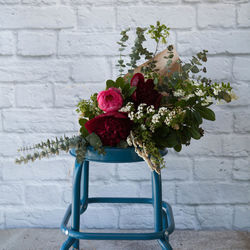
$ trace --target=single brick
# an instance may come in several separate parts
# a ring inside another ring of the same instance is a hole
[[[14,103],[14,86],[13,86],[9,84],[7,85],[1,84],[0,93],[0,108],[6,108],[13,107]]]
[[[165,156],[166,168],[162,170],[162,177],[161,175],[162,180],[187,180],[191,178],[192,166],[192,161],[188,158],[181,158],[177,156],[173,157],[169,155]]]
[[[120,164],[119,163],[117,168],[118,178],[121,180],[150,180],[151,172],[149,168],[145,162],[140,162],[136,163]]]
[[[58,53],[60,55],[68,55],[66,56],[75,55],[80,55],[78,54],[87,55],[95,55],[99,56],[108,55],[119,55],[117,40],[118,42],[121,36],[117,33],[102,33],[102,39],[100,39],[100,33],[96,34],[92,34],[75,32],[60,32],[59,36]]]
[[[239,230],[245,230],[249,231],[250,229],[249,220],[250,222],[250,206],[242,207],[237,207],[236,205],[235,210],[234,227],[235,229]]]
[[[0,156],[12,156],[12,157],[17,155],[17,150],[20,146],[21,144],[21,140],[19,136],[15,134],[0,133]]]
[[[0,7],[0,24],[1,28],[10,29],[35,28],[48,29],[71,28],[75,27],[76,22],[76,18],[74,13],[72,9],[68,7],[63,6],[35,7],[16,7]]]
[[[245,53],[250,53],[250,31],[225,31],[223,32],[215,31],[211,31],[193,32],[178,32],[178,53],[181,55],[192,55],[204,49],[208,50],[210,54],[227,53],[237,54],[240,53],[244,54]]]
[[[216,120],[215,121],[211,121],[203,119],[203,128],[205,131],[212,132],[231,133],[233,130],[233,113],[231,112],[226,112],[225,110],[221,110],[215,109],[214,111],[216,116]]]
[[[52,87],[50,84],[36,85],[30,84],[26,84],[28,85],[17,85],[16,88],[16,106],[19,107],[28,107],[26,108],[32,107],[36,108],[41,107],[52,107],[53,103],[53,98]]]
[[[142,7],[135,6],[131,7],[118,7],[117,11],[118,11],[117,19],[119,29],[122,28],[141,26],[142,27],[155,23],[156,17],[157,12],[157,19],[162,23],[166,23],[169,27],[174,28],[190,28],[194,26],[195,22],[195,11],[193,7],[189,6],[177,6],[167,5],[165,6],[160,6],[152,8],[148,6]]]
[[[170,203],[171,204],[175,204],[175,184],[168,181],[162,181],[162,199],[165,201]],[[152,197],[152,188],[151,181],[146,181],[148,182],[142,182],[140,185],[139,196],[142,197]]]
[[[235,5],[229,4],[224,4],[212,5],[202,4],[198,6],[197,17],[198,22],[198,26],[202,28],[219,27],[227,28],[236,26],[235,25],[236,19],[236,14]]]
[[[55,228],[59,226],[57,225],[60,225],[62,219],[65,213],[65,208],[56,208],[50,207],[50,209],[42,208],[24,208],[26,209],[16,207],[16,208],[9,209],[5,211],[6,219],[6,227],[8,228],[25,227],[38,227]]]
[[[73,160],[59,159],[56,160],[52,159],[48,160],[44,159],[40,161],[38,160],[24,165],[16,165],[13,160],[0,160],[0,165],[2,169],[3,173],[3,181],[24,180],[33,180],[37,181],[56,180],[71,180],[71,177],[69,173],[73,165]]]
[[[239,111],[235,112],[235,114],[234,127],[236,132],[245,133],[250,132],[250,112],[237,112]]]
[[[233,73],[234,77],[238,80],[246,80],[246,81],[250,80],[250,74],[249,67],[248,67],[250,63],[250,57],[237,57],[234,59],[233,66]]]
[[[46,184],[40,185],[35,185],[29,184],[31,185],[26,185],[25,190],[25,200],[27,205],[32,206],[42,205],[45,206],[57,206],[61,204],[62,202],[62,188],[61,188],[57,185]]]
[[[118,222],[118,212],[117,208],[113,207],[106,207],[108,206],[102,207],[95,207],[89,206],[88,208],[81,218],[82,218],[82,222],[81,225],[85,228],[113,228],[111,229],[117,228]]]
[[[218,156],[219,156],[223,154],[222,149],[222,136],[218,135],[206,134],[199,140],[195,140],[193,139],[192,138],[191,143],[189,146],[183,146],[181,153],[182,155],[193,156],[199,156],[203,155],[208,156],[206,155],[213,156],[211,155]]]
[[[117,197],[137,197],[138,195],[139,189],[139,185],[138,183],[122,182],[124,183],[118,182],[120,183],[107,183],[109,184],[103,183],[102,185],[98,184],[96,184],[90,185],[90,197],[103,197],[107,196],[108,197],[112,196]]]
[[[172,206],[175,223],[176,229],[199,229],[195,211],[194,207],[185,206],[181,205],[183,206],[173,205],[175,206]]]
[[[0,34],[0,55],[12,55],[14,54],[15,46],[15,42],[14,37],[12,32],[8,31],[1,31]]]
[[[112,7],[94,7],[90,8],[86,7],[79,7],[78,12],[79,29],[84,30],[82,31],[105,30],[113,30],[115,27],[115,9]],[[102,40],[100,37],[98,38]]]
[[[100,81],[103,82],[108,79],[107,78],[109,68],[104,58],[94,58],[90,57],[92,58],[86,58],[79,60],[72,65],[73,68],[72,73],[72,77],[75,82],[84,82],[84,83],[93,81],[96,82]]]
[[[203,158],[201,159],[197,159],[195,160],[194,169],[194,177],[200,180],[226,180],[231,178],[231,175],[233,162],[234,161],[225,159],[207,158]]]
[[[38,81],[54,81],[67,82],[70,74],[70,65],[67,63],[58,61],[50,60],[31,60],[33,61],[11,62],[4,62],[0,64],[0,81],[9,82],[24,82],[33,81],[31,82]]]
[[[151,206],[147,206],[142,204],[140,205],[134,205],[130,206],[126,205],[121,207],[120,212],[119,224],[119,228],[126,229],[138,229],[147,228],[149,229],[154,227],[154,218],[153,207]]]
[[[12,184],[4,183],[6,184],[1,184],[0,187],[1,191],[0,202],[1,205],[10,205],[23,204],[24,200],[24,194],[23,185],[19,184]]]
[[[211,184],[202,182],[198,183],[189,183],[177,184],[177,203],[184,204],[216,204],[239,203],[250,203],[250,187],[249,185],[230,183],[215,183]]]
[[[243,159],[241,159],[235,158],[234,162],[233,173],[233,179],[238,180],[250,180],[250,162],[249,158]]]
[[[75,107],[78,102],[83,99],[89,99],[92,94],[99,91],[103,90],[103,84],[66,84],[68,85],[62,84],[56,84],[55,87],[55,106],[60,107]]]
[[[56,53],[56,34],[51,32],[37,32],[23,31],[18,33],[18,50],[17,54],[19,55],[26,56],[48,56],[52,55]]]
[[[3,117],[4,129],[5,131],[14,132],[50,132],[71,132],[76,131],[77,127],[77,119],[76,115],[73,110],[54,109],[46,110],[39,110],[39,112],[36,110],[21,110],[17,109],[19,110],[3,111]]]
[[[249,17],[250,9],[250,3],[243,3],[239,5],[238,8],[237,22],[239,27],[250,27],[250,15]]]
[[[250,151],[250,136],[246,135],[227,135],[223,136],[223,155],[228,156],[248,156]]]
[[[208,55],[208,61],[202,66],[205,66],[207,69],[207,73],[204,73],[203,75],[212,79],[218,81],[226,79],[227,81],[232,78],[232,72],[231,70],[232,66],[232,62],[231,58],[225,57],[209,57]]]
[[[201,229],[232,229],[233,212],[233,208],[231,207],[207,206],[200,206],[196,208],[197,214],[197,216]]]

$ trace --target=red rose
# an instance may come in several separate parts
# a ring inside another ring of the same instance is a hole
[[[146,103],[148,105],[154,105],[155,109],[159,107],[162,96],[158,91],[154,89],[155,87],[153,80],[154,79],[147,79],[145,83],[144,78],[144,77],[141,73],[137,73],[132,77],[131,82],[131,86],[136,86],[136,89],[132,97],[134,101],[137,106],[142,103]]]
[[[131,128],[131,122],[129,118],[128,119],[127,114],[120,112],[115,111],[111,112],[108,112],[100,115],[92,119],[85,123],[85,126],[89,133],[96,133],[100,138],[104,146],[115,146],[122,140],[126,140],[130,132]]]

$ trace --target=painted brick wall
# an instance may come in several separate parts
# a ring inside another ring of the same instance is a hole
[[[231,104],[216,107],[217,121],[213,123],[205,122],[206,136],[199,141],[193,141],[191,145],[178,154],[171,151],[166,158],[167,169],[162,172],[163,184],[163,198],[173,205],[177,229],[231,229],[250,230],[250,98],[250,1],[243,0],[94,0],[0,0],[0,228],[23,227],[58,227],[67,206],[71,199],[71,182],[73,159],[68,154],[27,165],[17,166],[13,163],[17,147],[21,145],[31,144],[58,135],[77,133],[78,129],[75,105],[80,98],[87,98],[95,91],[102,90],[105,79],[117,77],[115,66],[117,58],[116,42],[121,28],[152,24],[158,19],[172,27],[171,39],[181,56],[185,58],[202,49],[209,49],[208,73],[212,79],[231,81],[240,99]],[[91,182],[90,195],[151,196],[150,171],[145,163],[134,165],[115,165],[93,164],[90,168]],[[129,228],[152,227],[152,208],[136,206],[103,206],[90,206],[81,223],[86,227]]]

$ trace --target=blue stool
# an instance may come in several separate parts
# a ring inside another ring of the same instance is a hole
[[[75,159],[75,165],[73,177],[72,204],[70,204],[65,214],[61,225],[61,229],[64,234],[68,236],[68,239],[62,245],[61,250],[65,250],[73,246],[73,249],[79,249],[79,239],[92,240],[152,240],[157,239],[162,248],[169,250],[172,248],[169,242],[169,236],[174,230],[175,225],[172,210],[170,205],[162,200],[162,194],[161,175],[158,175],[154,170],[152,173],[152,198],[140,198],[100,197],[88,198],[89,178],[89,162],[91,161],[111,163],[126,163],[143,161],[143,159],[136,154],[134,148],[130,147],[125,149],[106,147],[105,149],[106,155],[99,155],[92,147],[88,147],[85,160],[84,162],[78,163]],[[154,208],[154,227],[155,231],[150,233],[90,233],[80,232],[80,215],[85,212],[89,203],[131,203],[152,204]],[[67,225],[71,215],[72,215],[72,219],[71,228],[68,228]],[[69,154],[76,156],[75,150],[71,150]],[[161,151],[162,156],[167,154],[167,150]]]

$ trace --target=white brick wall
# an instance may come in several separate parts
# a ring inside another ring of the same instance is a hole
[[[18,166],[13,163],[18,146],[35,143],[52,136],[77,133],[78,128],[75,104],[82,98],[88,98],[90,94],[103,88],[105,80],[115,76],[117,71],[114,67],[118,56],[117,45],[120,29],[124,27],[145,26],[159,20],[172,28],[171,38],[183,59],[202,49],[209,49],[209,59],[207,66],[210,77],[216,80],[231,81],[239,98],[235,103],[215,107],[217,118],[216,122],[205,122],[204,126],[207,133],[201,141],[193,141],[191,145],[178,154],[171,151],[166,158],[167,169],[162,172],[163,188],[163,198],[172,204],[177,228],[182,229],[227,229],[250,230],[250,74],[250,4],[249,0],[113,0],[0,0],[0,228],[21,227],[59,227],[64,212],[71,199],[71,183],[73,158],[65,154],[31,164]],[[144,197],[151,196],[150,171],[144,162],[136,165],[124,164],[107,165],[94,163],[90,167],[90,194],[95,195]],[[148,206],[92,205],[84,216],[81,225],[90,228],[131,228],[152,227],[152,209]]]

